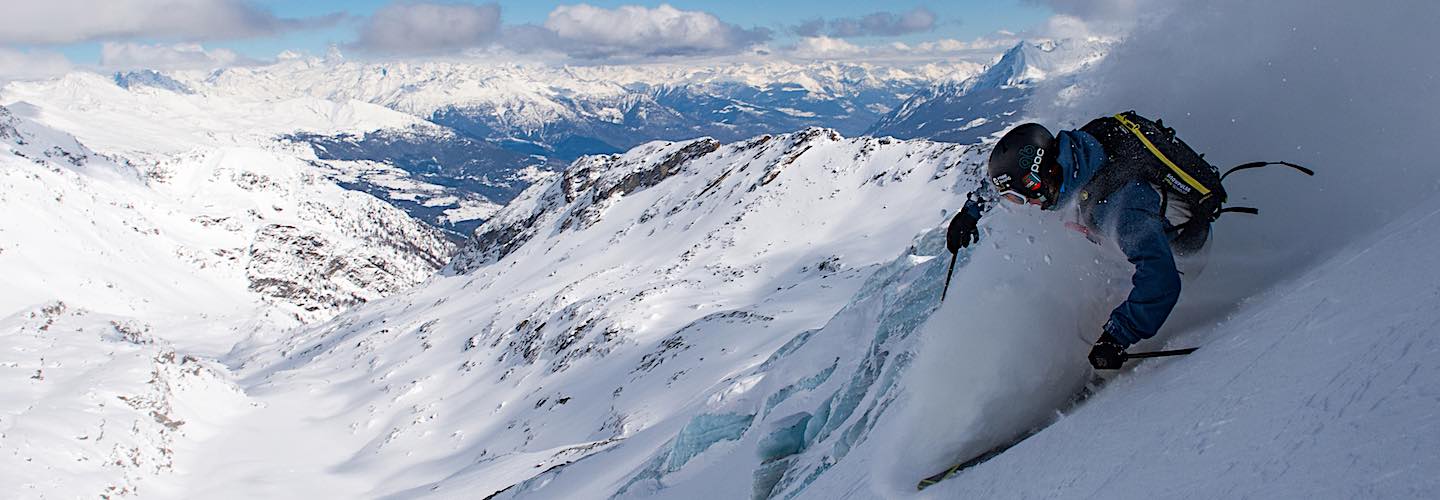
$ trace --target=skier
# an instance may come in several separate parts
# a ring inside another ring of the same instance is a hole
[[[1212,182],[1218,201],[1199,212],[1211,215],[1191,218],[1193,198],[1175,195],[1184,186],[1162,187],[1153,174],[1157,158],[1177,171],[1181,170],[1156,147],[1156,142],[1173,151],[1178,142],[1172,130],[1129,113],[1095,120],[1078,130],[1062,131],[1056,138],[1042,125],[1028,122],[1007,132],[993,149],[988,162],[988,174],[996,196],[1009,202],[1054,210],[1075,205],[1077,223],[1066,224],[1094,239],[1099,235],[1110,235],[1134,267],[1131,290],[1126,300],[1112,311],[1087,358],[1095,369],[1119,369],[1127,357],[1126,348],[1157,333],[1176,304],[1182,288],[1175,257],[1199,251],[1208,239],[1210,222],[1223,211],[1252,211],[1248,209],[1219,209],[1225,198],[1217,177],[1196,175]],[[978,189],[952,220],[946,238],[952,254],[978,240],[977,224],[987,204]],[[1208,170],[1215,170],[1185,146],[1184,150]],[[1205,189],[1191,177],[1180,174],[1197,188]],[[1146,137],[1137,122],[1144,124]]]

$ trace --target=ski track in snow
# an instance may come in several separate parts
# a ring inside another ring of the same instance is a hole
[[[1440,317],[1433,304],[1440,295],[1440,271],[1420,249],[1440,246],[1435,230],[1440,227],[1440,203],[1434,202],[1378,232],[1382,237],[1355,245],[1295,281],[1303,286],[1281,286],[1246,306],[1221,326],[1184,335],[1184,342],[1206,346],[1185,359],[1144,363],[1105,388],[1077,411],[999,457],[935,488],[936,499],[1006,490],[1018,498],[1062,496],[1147,497],[1314,497],[1371,498],[1430,497],[1440,492],[1440,480],[1430,473],[1440,467],[1440,438],[1433,420],[1440,392],[1431,381],[1440,376],[1440,342],[1433,334]],[[1175,478],[1174,482],[1144,481],[1154,477]],[[1384,302],[1364,301],[1368,297],[1386,297]]]

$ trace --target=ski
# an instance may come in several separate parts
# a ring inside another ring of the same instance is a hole
[[[983,464],[1045,429],[1050,424],[1045,424],[1029,430],[974,457],[956,464],[939,473],[926,478],[920,481],[917,486],[917,490],[923,490],[928,487],[955,476],[967,469]],[[1078,392],[1059,412],[1064,413],[1069,413],[1094,394],[1104,385],[1106,379],[1096,376]],[[1198,347],[1181,349],[1136,353],[1128,353],[1124,356],[1126,360],[1187,355],[1196,351]]]
[[[970,468],[985,463],[1048,427],[1049,422],[1029,430],[968,460],[956,464],[939,473],[926,478],[920,481],[917,486],[917,491],[921,490],[950,478]],[[1068,412],[1082,403],[1098,391],[1107,381],[1103,378],[1095,376],[1060,409],[1061,413]]]

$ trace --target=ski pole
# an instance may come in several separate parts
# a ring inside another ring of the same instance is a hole
[[[1174,356],[1187,355],[1196,351],[1198,347],[1190,348],[1139,353],[1125,353],[1125,359],[1127,360],[1131,359],[1148,358]]]
[[[942,293],[941,302],[943,302],[948,291],[948,287],[950,283],[957,257],[958,257],[958,252],[952,253],[952,259],[947,272],[946,281]]]

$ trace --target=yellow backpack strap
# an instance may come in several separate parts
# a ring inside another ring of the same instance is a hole
[[[1193,188],[1204,197],[1211,195],[1211,190],[1185,172],[1167,157],[1149,140],[1135,123],[1125,117],[1123,113],[1113,116],[1128,130],[1158,159],[1184,182]]]

